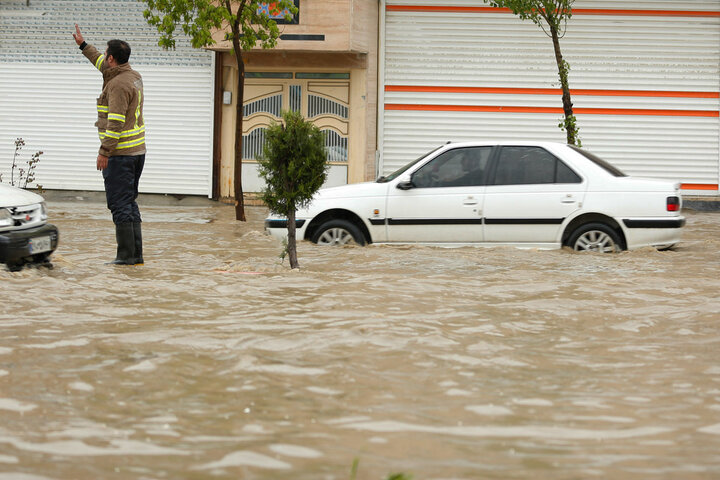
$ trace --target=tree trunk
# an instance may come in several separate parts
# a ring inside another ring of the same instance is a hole
[[[299,267],[297,255],[296,228],[296,213],[294,209],[292,209],[289,214],[287,220],[288,234],[287,251],[289,259],[291,270]]]
[[[233,26],[233,47],[238,67],[238,82],[237,86],[238,96],[236,100],[236,122],[235,141],[234,164],[234,191],[236,220],[242,221],[246,221],[244,206],[244,199],[242,187],[242,160],[243,130],[243,109],[244,91],[245,67],[239,40],[239,27],[237,24]]]
[[[562,100],[565,119],[564,123],[567,136],[567,143],[575,146],[577,138],[577,128],[573,111],[573,106],[569,87],[568,68],[562,57],[560,46],[558,31],[555,26],[550,25],[550,30],[553,43],[556,61],[558,67],[559,77],[562,89]]]

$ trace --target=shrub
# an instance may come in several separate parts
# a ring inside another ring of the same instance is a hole
[[[272,125],[267,130],[263,154],[259,161],[259,174],[265,180],[266,185],[261,194],[261,198],[272,211],[287,218],[288,226],[288,237],[286,251],[292,268],[298,268],[296,241],[296,211],[309,203],[315,193],[321,188],[327,177],[327,170],[324,135],[317,127],[305,120],[299,112],[288,111],[282,113],[283,121]]]

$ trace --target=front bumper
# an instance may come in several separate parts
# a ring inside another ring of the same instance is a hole
[[[284,217],[269,217],[265,219],[264,225],[266,232],[272,236],[281,240],[286,239],[288,234],[288,220]],[[308,220],[304,219],[297,219],[295,223],[296,227],[296,238],[300,239],[304,239],[304,233],[308,223]]]
[[[24,230],[5,232],[0,233],[0,263],[15,263],[32,259],[33,255],[41,255],[48,256],[54,252],[57,247],[59,239],[59,233],[57,227],[51,224],[46,224],[42,226]],[[32,240],[43,237],[50,237],[51,243],[51,250],[38,253],[32,250],[33,245]]]

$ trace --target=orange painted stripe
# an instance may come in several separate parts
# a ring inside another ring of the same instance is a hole
[[[720,11],[668,10],[651,10],[629,9],[587,9],[579,8],[577,9],[573,9],[572,13],[582,15],[606,15],[629,16],[669,16],[673,17],[678,16],[705,17],[720,17]]]
[[[720,111],[686,110],[658,109],[624,109],[602,108],[574,108],[573,111],[579,114],[616,115],[635,115],[658,116],[678,116],[701,117],[720,117]]]
[[[442,111],[475,112],[520,113],[541,113],[564,114],[564,109],[557,107],[504,106],[445,105],[417,104],[385,104],[385,110],[424,111]],[[716,111],[690,110],[637,109],[601,108],[573,108],[574,113],[579,114],[612,115],[631,115],[709,117],[720,117],[720,112]]]
[[[507,8],[490,7],[451,6],[432,6],[410,5],[386,5],[386,11],[436,11],[449,12],[472,13],[485,13],[489,12],[494,13],[511,13],[511,10]]]
[[[705,190],[709,191],[718,190],[720,186],[713,184],[696,184],[684,183],[680,185],[682,190],[701,190],[705,191]]]
[[[644,16],[691,17],[720,17],[720,11],[666,10],[615,9],[590,9],[576,8],[572,10],[573,15],[598,15],[621,16]],[[462,13],[511,13],[511,9],[494,7],[442,6],[400,5],[387,5],[386,11],[411,12],[439,12]]]
[[[385,92],[420,92],[443,93],[501,94],[534,95],[562,95],[562,89],[544,88],[491,87],[466,87],[432,86],[386,85]],[[720,98],[720,92],[665,91],[621,90],[581,89],[572,89],[570,94],[581,96],[617,96],[640,97],[687,98]]]

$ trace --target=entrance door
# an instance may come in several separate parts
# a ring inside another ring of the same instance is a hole
[[[328,178],[324,186],[333,186],[347,184],[349,128],[349,73],[258,72],[248,72],[246,77],[243,128],[243,190],[249,192],[258,192],[265,186],[257,171],[257,158],[261,155],[265,139],[265,131],[274,122],[280,122],[282,110],[298,111],[325,133],[326,141],[325,148],[329,165]]]

